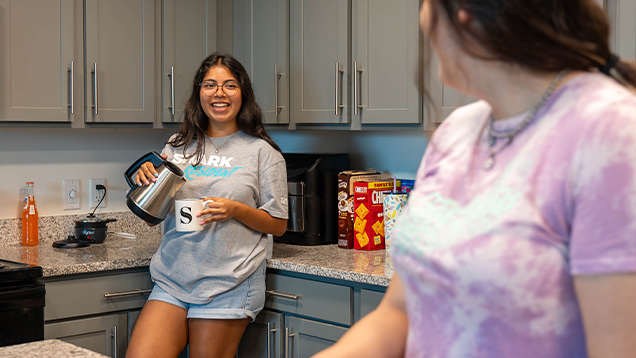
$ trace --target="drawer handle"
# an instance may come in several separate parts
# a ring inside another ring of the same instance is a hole
[[[131,296],[139,294],[144,294],[149,293],[153,290],[151,289],[138,289],[136,290],[123,292],[113,293],[105,293],[104,296],[106,298],[115,298],[120,297]]]
[[[270,290],[266,290],[266,293],[271,295],[273,296],[290,299],[297,300],[300,298],[300,295],[296,295],[288,294]]]

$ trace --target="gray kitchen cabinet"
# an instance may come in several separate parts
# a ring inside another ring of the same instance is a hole
[[[260,106],[263,113],[264,124],[289,124],[289,83],[290,79],[289,66],[289,0],[234,0],[233,54],[245,67],[252,81],[257,102]]]
[[[87,123],[154,123],[155,113],[155,0],[85,0],[85,84],[86,94],[85,107]]]
[[[327,348],[335,343],[349,329],[343,327],[293,316],[287,316],[286,321],[286,357],[293,358],[307,358]]]
[[[165,123],[181,122],[185,104],[192,90],[192,80],[202,61],[217,48],[217,0],[162,0],[162,24],[160,30],[162,48],[161,103],[161,121]]]
[[[82,86],[78,75],[82,72],[81,62],[76,61],[82,56],[82,23],[74,14],[82,12],[82,2],[75,0],[46,1],[38,0],[0,0],[0,121],[21,122],[72,122],[76,115],[82,119],[81,105],[72,105],[78,103],[74,95],[81,91]]]
[[[285,332],[285,322],[283,314],[267,310],[262,310],[255,320],[248,325],[240,343],[236,356],[239,358],[281,358],[283,353],[283,340]]]
[[[97,352],[111,356],[124,356],[135,323],[153,285],[147,268],[84,274],[50,277],[42,279],[46,290],[44,314],[45,326],[45,339],[57,338]]]
[[[421,74],[419,69],[422,50],[419,26],[419,0],[398,0],[389,2],[381,0],[334,0],[328,1],[306,0],[291,0],[290,13],[290,88],[291,122],[299,125],[290,128],[307,128],[302,124],[349,124],[334,128],[361,129],[366,125],[385,124],[416,124],[422,122],[422,102],[421,85],[417,79]]]
[[[290,89],[291,121],[295,123],[329,123],[333,124],[350,123],[349,87],[350,13],[350,0],[290,0]]]
[[[433,129],[447,117],[451,112],[457,108],[475,101],[476,99],[461,92],[442,83],[438,76],[439,64],[439,60],[433,52],[430,58],[431,63],[425,76],[425,80],[426,86],[438,112],[430,111],[430,116],[426,124],[426,129]]]
[[[44,333],[44,339],[59,339],[83,348],[112,357],[121,357],[125,356],[127,331],[125,314],[111,314],[102,316],[45,324]]]
[[[336,279],[329,279],[311,275],[293,273],[275,270],[268,270],[266,281],[267,292],[265,306],[254,322],[249,324],[239,346],[237,358],[258,358],[307,357],[330,346],[336,341],[360,318],[377,307],[384,294],[385,288]]]
[[[421,84],[416,79],[420,74],[419,70],[421,50],[419,24],[419,0],[353,0],[352,37],[353,63],[349,66],[353,79],[352,102],[353,118],[363,124],[394,123],[420,123],[422,119],[422,96],[420,92]]]
[[[636,1],[632,0],[606,0],[605,5],[605,9],[609,17],[611,29],[610,34],[610,49],[622,59],[628,59],[632,60],[636,59]]]
[[[366,289],[361,289],[360,296],[360,318],[364,317],[367,314],[374,310],[380,303],[384,296],[384,292]]]

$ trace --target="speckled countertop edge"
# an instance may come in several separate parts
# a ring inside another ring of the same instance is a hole
[[[0,348],[0,357],[7,358],[66,358],[70,357],[81,358],[98,358],[107,357],[107,356],[91,351],[57,339],[51,339],[49,340],[38,341],[27,343],[14,345]]]
[[[0,245],[0,259],[24,262],[42,267],[44,277],[51,277],[131,268],[146,267],[150,264],[151,257],[156,251],[161,241],[161,233],[155,228],[148,229],[147,225],[139,226],[139,222],[125,213],[114,213],[120,225],[115,231],[123,231],[137,234],[135,238],[121,236],[114,232],[106,238],[104,243],[92,245],[86,248],[66,249],[53,248],[50,241],[41,241],[38,246],[27,247],[17,243]],[[302,246],[278,243],[273,243],[272,256],[267,262],[268,268],[300,273],[373,285],[388,286],[392,271],[385,250],[369,251],[340,249],[335,245]]]

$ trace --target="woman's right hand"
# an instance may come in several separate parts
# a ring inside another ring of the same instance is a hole
[[[149,161],[142,164],[137,172],[136,177],[136,182],[138,186],[146,185],[150,185],[151,182],[155,182],[158,175],[156,170],[153,164]],[[168,159],[166,154],[161,154],[161,156],[164,160]]]

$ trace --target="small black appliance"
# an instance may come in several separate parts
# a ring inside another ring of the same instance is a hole
[[[45,304],[45,285],[36,280],[42,276],[42,267],[12,261],[0,260],[0,323],[0,347],[40,340],[44,340],[44,319],[43,308]]]
[[[289,216],[286,233],[279,237],[274,237],[274,241],[279,242],[303,245],[313,245],[337,243],[337,218],[338,214],[337,201],[337,190],[338,174],[342,171],[350,169],[349,154],[319,154],[285,153],[283,155],[286,162],[288,187],[288,204]]]
[[[75,235],[69,235],[66,240],[55,241],[52,246],[56,248],[77,248],[90,246],[91,243],[103,243],[107,235],[107,223],[116,221],[116,219],[104,219],[93,215],[106,196],[106,187],[102,185],[96,185],[97,190],[103,190],[104,192],[101,199],[91,214],[89,214],[86,218],[75,220]]]

